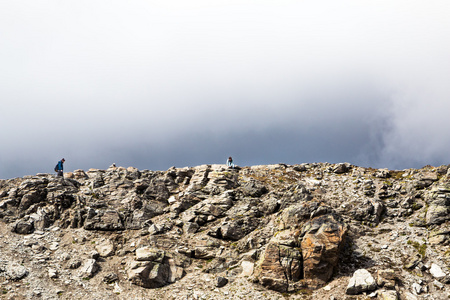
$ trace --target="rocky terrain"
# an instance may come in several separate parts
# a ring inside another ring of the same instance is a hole
[[[295,165],[276,164],[229,169],[222,165],[209,165],[153,171],[111,166],[106,170],[76,170],[59,179],[50,173],[0,181],[0,299],[331,299],[450,299],[449,241],[450,175],[448,166],[401,170],[363,168],[348,164],[311,163]]]

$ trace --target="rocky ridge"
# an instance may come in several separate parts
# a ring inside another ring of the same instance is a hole
[[[112,166],[106,170],[77,170],[66,174],[63,180],[47,173],[0,181],[0,261],[1,299],[319,299],[446,299],[450,297],[449,244],[450,173],[447,166],[400,170],[364,168],[348,164],[311,163],[295,165],[277,164],[230,169],[222,165],[206,165],[157,171],[142,170]]]

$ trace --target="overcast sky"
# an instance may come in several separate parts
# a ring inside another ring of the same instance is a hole
[[[90,0],[62,1],[19,0],[0,2],[0,179],[51,172],[58,159],[66,158],[65,171],[94,168],[105,169],[112,164],[155,170],[224,162],[230,154],[240,166],[277,163],[299,164],[305,162],[345,162],[368,167],[398,169],[450,164],[450,1],[379,0],[375,1],[346,0],[336,1],[241,0],[139,1]]]

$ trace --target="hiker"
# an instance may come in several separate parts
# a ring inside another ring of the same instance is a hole
[[[228,159],[226,164],[228,168],[229,167],[230,169],[230,167],[234,169],[234,165],[232,157],[230,156]]]
[[[60,177],[64,176],[63,175],[63,165],[65,161],[65,159],[63,158],[59,161],[58,161],[57,165],[55,167],[55,171],[57,172],[57,176]]]

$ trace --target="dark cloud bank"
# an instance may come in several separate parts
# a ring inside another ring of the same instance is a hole
[[[180,167],[204,164],[223,163],[229,155],[233,156],[237,164],[242,166],[277,163],[299,164],[305,162],[349,162],[357,165],[377,167],[390,167],[382,164],[381,156],[384,145],[384,137],[390,130],[389,96],[366,87],[355,94],[355,89],[345,92],[341,90],[339,94],[329,90],[325,93],[314,92],[306,99],[293,99],[279,103],[288,106],[270,109],[258,109],[258,114],[253,114],[252,109],[238,110],[215,110],[210,108],[185,111],[190,116],[183,120],[174,120],[168,116],[166,121],[155,125],[152,121],[133,122],[133,118],[122,118],[117,121],[92,122],[91,128],[78,130],[76,126],[65,127],[56,123],[50,133],[39,131],[39,127],[25,135],[20,146],[12,149],[21,153],[3,151],[8,157],[2,158],[2,167],[0,175],[4,178],[51,171],[57,160],[64,156],[67,170],[96,168],[105,169],[113,163],[123,166],[133,166],[140,169],[165,170],[172,166]],[[172,121],[179,124],[174,127],[169,125]]]

